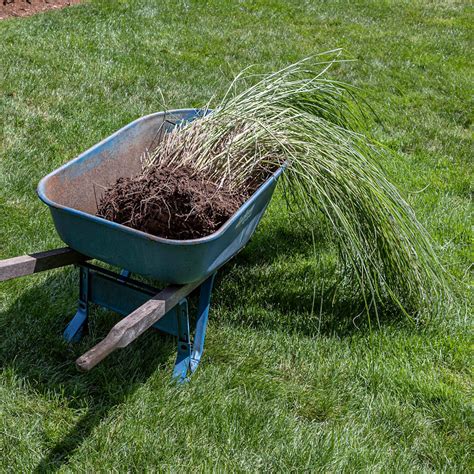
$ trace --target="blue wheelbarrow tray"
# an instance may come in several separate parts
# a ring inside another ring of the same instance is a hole
[[[139,173],[142,165],[141,158],[143,152],[155,145],[160,136],[170,130],[180,121],[190,121],[199,116],[200,111],[195,109],[182,109],[148,115],[134,121],[51,173],[41,180],[37,189],[40,199],[48,205],[58,234],[69,247],[85,255],[136,273],[169,283],[182,284],[198,281],[212,274],[246,245],[262,217],[274,191],[277,181],[284,168],[279,169],[261,185],[258,189],[223,226],[214,233],[203,238],[187,240],[164,239],[96,216],[97,204],[104,189],[113,184],[121,177],[130,177]]]

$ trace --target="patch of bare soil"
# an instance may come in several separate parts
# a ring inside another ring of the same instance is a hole
[[[97,215],[104,218],[160,237],[180,240],[200,238],[211,234],[217,230],[234,214],[256,188],[247,190],[239,194],[232,191],[224,186],[219,186],[207,180],[188,165],[173,169],[161,166],[152,169],[148,172],[132,178],[121,178],[103,194],[98,205]]]
[[[12,17],[18,17],[29,16],[49,10],[62,8],[79,3],[84,0],[0,0],[0,20]]]

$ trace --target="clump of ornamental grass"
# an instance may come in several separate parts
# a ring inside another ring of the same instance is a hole
[[[351,279],[363,297],[367,312],[377,314],[381,306],[394,303],[408,314],[419,314],[424,309],[435,310],[439,302],[449,294],[448,278],[436,255],[430,237],[398,190],[388,179],[380,163],[380,154],[386,152],[364,133],[366,121],[364,102],[355,87],[326,77],[327,70],[339,60],[317,61],[313,56],[269,75],[253,77],[245,71],[234,80],[224,97],[213,110],[192,122],[178,126],[168,133],[148,156],[143,172],[145,174],[155,167],[190,165],[215,183],[239,190],[252,186],[280,166],[287,166],[282,177],[286,199],[310,231],[317,221],[314,216],[322,216],[338,249],[341,273]],[[242,84],[247,84],[249,80],[257,82],[242,91]]]

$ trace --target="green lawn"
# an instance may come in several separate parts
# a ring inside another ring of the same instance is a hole
[[[153,332],[113,355],[89,374],[77,373],[73,360],[106,334],[118,316],[101,310],[93,309],[90,334],[79,344],[68,346],[60,336],[77,303],[77,272],[63,269],[0,284],[0,457],[3,471],[19,472],[60,470],[77,472],[169,470],[179,472],[208,470],[424,472],[431,471],[472,472],[472,381],[471,294],[460,285],[472,279],[472,234],[470,221],[472,184],[472,84],[473,8],[460,1],[295,1],[273,0],[157,1],[95,2],[22,19],[0,21],[1,118],[3,127],[0,163],[0,259],[61,246],[46,207],[34,192],[41,177],[138,116],[163,109],[203,105],[213,93],[219,95],[230,79],[245,66],[256,63],[258,71],[269,71],[311,54],[341,46],[356,61],[337,68],[332,75],[363,87],[381,121],[374,126],[375,137],[399,153],[385,165],[439,245],[442,258],[460,282],[459,301],[423,326],[415,327],[404,318],[382,317],[381,324],[370,332],[363,316],[356,317],[360,301],[344,287],[333,296],[328,290],[333,282],[334,251],[321,235],[316,235],[319,257],[315,263],[311,237],[287,219],[281,199],[277,195],[250,245],[222,271],[215,288],[204,361],[189,385],[177,387],[170,382],[176,343]]]

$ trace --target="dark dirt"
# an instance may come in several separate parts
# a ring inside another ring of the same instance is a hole
[[[79,3],[84,0],[0,0],[0,20],[12,17],[18,17],[29,16],[49,10],[62,8]]]
[[[244,193],[237,194],[222,186],[220,187],[202,177],[193,169],[189,167],[174,169],[167,167],[157,167],[146,174],[130,178],[121,178],[103,194],[98,205],[97,215],[104,218],[160,237],[174,239],[194,239],[209,235],[217,230],[232,216],[251,194],[249,190]]]

